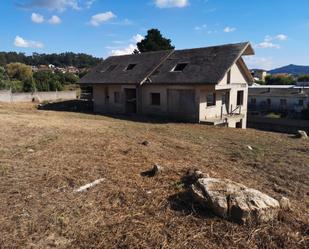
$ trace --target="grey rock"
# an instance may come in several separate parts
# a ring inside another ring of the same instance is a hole
[[[281,209],[286,211],[291,210],[291,204],[289,199],[285,197],[281,197],[279,201],[279,202]]]
[[[298,137],[304,139],[308,139],[308,136],[306,132],[302,130],[298,130]]]
[[[153,167],[153,171],[155,175],[160,173],[164,171],[164,168],[161,166],[157,164],[156,163]]]
[[[203,178],[209,178],[209,175],[205,173],[202,172],[202,171],[194,169],[189,169],[187,172],[186,176],[189,181],[193,183],[197,181],[198,179]]]
[[[242,224],[254,222],[258,223],[267,222],[278,218],[278,214],[280,206],[278,201],[263,193],[257,190],[249,188],[243,185],[227,179],[205,178],[200,178],[191,186],[191,190],[194,199],[201,203],[205,208],[210,209],[217,215],[223,218]]]

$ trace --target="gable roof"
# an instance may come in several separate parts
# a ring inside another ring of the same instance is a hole
[[[244,55],[250,55],[255,54],[249,42],[244,43],[232,44],[202,48],[179,50],[173,50],[153,52],[121,56],[113,56],[108,58],[95,68],[88,74],[79,81],[79,83],[102,84],[141,84],[145,82],[148,84],[216,84],[220,82],[233,65]],[[182,71],[176,72],[172,71],[175,66],[180,63],[185,63],[187,64]],[[130,64],[137,64],[133,70],[125,71],[125,68]],[[116,69],[109,71],[105,71],[112,65],[117,65]]]
[[[172,52],[172,50],[168,50],[166,51],[162,51],[127,55],[117,56],[113,56],[109,57],[93,69],[79,81],[79,83],[108,84],[138,84],[153,71],[153,67],[154,68]],[[131,64],[137,64],[132,70],[125,70]],[[115,66],[112,71],[110,68]]]

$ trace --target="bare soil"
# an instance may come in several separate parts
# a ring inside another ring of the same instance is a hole
[[[250,130],[218,128],[195,124],[152,122],[144,120],[117,118],[88,114],[37,110],[33,104],[22,104],[10,105],[0,104],[0,248],[174,248],[309,248],[309,140],[294,139],[291,135]],[[292,204],[292,211],[280,213],[280,219],[269,224],[251,225],[244,226],[220,219],[207,210],[201,209],[190,197],[181,181],[182,177],[189,168],[197,168],[215,177],[228,178],[264,192],[275,198],[288,197]],[[153,177],[142,176],[141,173],[151,168],[156,163],[164,167],[164,173]],[[77,188],[101,178],[107,179],[84,193],[72,192]],[[254,150],[248,149],[249,144]]]

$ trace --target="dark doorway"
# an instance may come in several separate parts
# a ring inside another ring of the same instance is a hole
[[[242,106],[244,103],[243,104],[244,100],[244,91],[238,91],[237,94],[237,106]]]
[[[137,111],[137,102],[136,95],[137,97],[136,90],[137,89],[125,89],[125,109],[126,113],[131,114],[135,114]]]
[[[236,128],[237,128],[241,129],[242,127],[243,120],[240,120],[240,121],[236,123]]]
[[[230,93],[228,92],[226,92],[222,94],[222,105],[224,108],[224,114],[228,114],[229,112],[229,105]]]

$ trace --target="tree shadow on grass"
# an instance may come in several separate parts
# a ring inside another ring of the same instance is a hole
[[[79,100],[77,99],[75,100],[59,101],[55,102],[43,103],[38,106],[39,110],[51,111],[64,112],[70,112],[83,113],[88,114],[99,115],[103,117],[108,117],[116,119],[143,123],[164,124],[172,122],[177,123],[177,120],[171,120],[167,118],[154,116],[149,116],[133,114],[123,114],[97,113],[93,111],[93,101]]]
[[[51,111],[64,112],[69,112],[86,113],[90,114],[93,113],[93,103],[92,101],[76,100],[59,101],[55,102],[43,103],[38,106],[38,109],[41,110]]]

